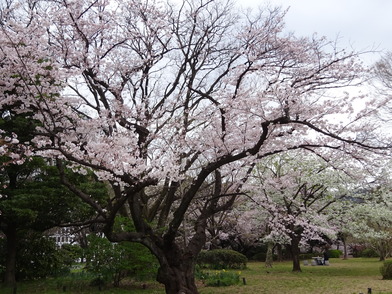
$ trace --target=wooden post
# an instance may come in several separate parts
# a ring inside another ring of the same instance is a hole
[[[246,285],[246,278],[244,277],[241,279],[243,280],[243,284]]]

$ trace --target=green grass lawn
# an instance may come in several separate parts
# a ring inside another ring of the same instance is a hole
[[[330,259],[330,266],[302,266],[303,273],[291,273],[291,262],[275,263],[273,268],[267,270],[262,263],[248,263],[248,269],[241,271],[241,280],[245,277],[246,285],[223,287],[207,287],[200,284],[199,291],[203,294],[314,294],[351,294],[368,293],[368,288],[372,288],[372,294],[392,294],[392,280],[382,280],[379,269],[382,264],[376,258],[357,258],[348,260]],[[44,294],[67,293],[81,293],[89,294],[93,293],[134,294],[165,294],[162,286],[154,282],[146,282],[146,289],[142,289],[142,283],[129,281],[117,289],[108,287],[99,292],[97,287],[86,286],[86,282],[79,278],[75,277],[59,280],[49,279],[42,281],[26,282],[18,284],[17,293],[24,294],[40,293]],[[13,290],[0,288],[0,293],[11,294]]]
[[[359,258],[350,260],[330,259],[331,266],[302,266],[302,273],[295,273],[291,272],[292,264],[289,262],[279,263],[275,263],[273,269],[266,269],[262,263],[248,263],[248,269],[242,272],[242,276],[246,278],[247,285],[227,287],[229,288],[201,288],[201,294],[229,294],[233,293],[250,294],[311,294],[339,294],[368,293],[368,288],[372,288],[372,294],[377,293],[392,294],[392,281],[388,281],[382,280],[379,269],[382,264],[376,259],[365,259]]]

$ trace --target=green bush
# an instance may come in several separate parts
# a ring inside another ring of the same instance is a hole
[[[74,263],[84,259],[83,253],[84,254],[83,250],[80,245],[76,244],[63,244],[61,248],[61,251],[63,251],[63,254],[67,256],[71,261],[71,263]]]
[[[328,252],[328,256],[331,258],[338,258],[343,255],[343,252],[340,250],[329,250]]]
[[[370,257],[368,258],[375,257],[379,257],[379,255],[375,250],[370,248],[367,248],[359,252],[359,256],[362,257]]]
[[[221,286],[227,286],[236,285],[240,283],[240,272],[236,273],[237,272],[229,272],[223,269],[223,270],[215,272],[216,273],[200,273],[198,277],[199,278],[208,286],[218,287]]]
[[[392,260],[388,260],[384,262],[380,269],[381,274],[384,280],[392,280]]]
[[[223,249],[214,249],[216,250],[204,251],[200,252],[196,263],[202,267],[217,269],[242,269],[246,268],[247,260],[246,256],[240,253],[233,250]]]

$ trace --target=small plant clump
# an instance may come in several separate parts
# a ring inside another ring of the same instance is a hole
[[[223,286],[227,286],[236,285],[240,283],[240,278],[241,272],[237,272],[227,271],[223,269],[224,270],[213,272],[215,273],[201,273],[199,274],[199,278],[204,282],[206,286],[218,287]]]
[[[381,274],[383,278],[383,280],[392,280],[392,260],[388,260],[384,262],[380,269]]]

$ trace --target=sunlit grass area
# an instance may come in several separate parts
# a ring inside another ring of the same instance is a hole
[[[382,263],[374,258],[357,258],[348,260],[330,259],[330,266],[302,266],[303,273],[291,273],[292,262],[275,263],[273,268],[265,268],[263,262],[248,263],[248,268],[240,272],[240,284],[235,286],[221,287],[208,287],[199,282],[198,283],[201,294],[286,294],[351,294],[368,293],[368,288],[372,288],[372,294],[392,294],[392,280],[382,280],[379,270]],[[121,294],[125,293],[142,294],[165,294],[162,286],[153,281],[145,282],[127,281],[119,288],[105,287],[100,290],[96,287],[88,286],[88,282],[81,277],[75,276],[66,278],[22,283],[18,284],[17,293],[41,293],[45,294],[64,293],[106,293]],[[12,293],[10,289],[0,288],[0,293]],[[242,283],[245,278],[246,285]]]

